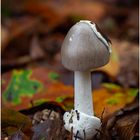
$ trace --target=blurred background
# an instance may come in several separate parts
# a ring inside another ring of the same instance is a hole
[[[139,46],[139,16],[138,12],[139,8],[139,0],[60,0],[2,0],[1,3],[2,7],[1,14],[2,21],[1,22],[1,47],[2,57],[1,61],[2,81],[2,108],[7,107],[17,110],[27,109],[45,102],[53,102],[57,103],[66,110],[73,108],[73,72],[69,71],[62,66],[60,52],[62,43],[65,36],[71,27],[80,20],[90,20],[94,22],[99,26],[103,33],[107,35],[112,42],[112,50],[113,50],[110,61],[107,65],[92,72],[92,81],[94,106],[96,115],[100,116],[105,107],[105,117],[111,114],[115,111],[126,106],[127,105],[138,101],[138,92],[139,78],[138,60],[139,56],[138,52]]]
[[[40,123],[42,121],[38,112],[47,107],[52,110],[60,110],[59,115],[54,112],[55,116],[61,116],[65,111],[73,108],[73,101],[74,97],[73,86],[73,72],[66,69],[62,66],[60,53],[63,40],[69,30],[75,23],[85,19],[96,23],[102,31],[105,34],[109,37],[112,43],[112,52],[110,62],[105,66],[93,71],[92,74],[93,102],[95,113],[96,116],[100,117],[104,116],[105,117],[114,116],[113,113],[123,108],[125,111],[118,112],[118,116],[121,115],[122,119],[117,121],[117,125],[111,127],[115,128],[117,130],[110,133],[112,138],[127,140],[138,139],[139,135],[138,130],[138,107],[139,67],[138,69],[139,51],[139,12],[139,0],[56,0],[2,0],[1,3],[1,56],[1,68],[2,76],[1,80],[2,88],[2,138],[5,139],[18,130],[18,135],[21,134],[19,131],[23,122],[28,126],[28,122],[27,115],[32,121],[32,125]],[[37,136],[42,134],[42,128],[35,129],[34,138],[39,139]],[[21,116],[16,112],[12,113],[4,109],[7,108],[22,112],[25,116]],[[31,139],[31,132],[29,135],[23,130],[25,136]],[[54,121],[53,126],[54,127],[60,128]],[[125,110],[128,105],[130,108]],[[50,134],[56,134],[55,131]],[[25,117],[25,121],[21,120]],[[15,128],[11,128],[11,124]],[[103,134],[107,134],[103,130]],[[129,123],[129,130],[127,128]],[[51,137],[47,135],[49,139]]]

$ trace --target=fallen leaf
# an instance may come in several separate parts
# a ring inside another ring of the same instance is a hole
[[[66,86],[58,80],[59,76],[59,74],[57,74],[57,72],[41,67],[43,68],[36,68],[28,70],[22,70],[20,71],[16,70],[16,73],[10,72],[7,73],[2,76],[2,81],[6,81],[2,83],[2,106],[3,106],[16,109],[17,110],[25,109],[33,106],[32,105],[32,104],[37,105],[47,101],[52,101],[57,102],[58,97],[59,98],[63,98],[64,99],[68,97],[73,97],[73,87],[71,86]],[[4,100],[6,99],[10,99],[7,97],[10,97],[7,95],[10,95],[14,98],[11,98],[11,100]],[[11,93],[13,94],[9,94],[8,90],[9,91],[15,91]],[[34,84],[36,89],[31,88],[34,86]],[[19,82],[16,81],[16,79],[19,79]],[[16,85],[16,91],[14,88]],[[10,81],[12,81],[12,85],[11,83]],[[18,86],[18,90],[17,88]]]
[[[134,138],[136,131],[137,127],[136,126],[138,122],[138,114],[134,113],[136,114],[131,115],[131,118],[129,115],[122,118],[118,120],[115,127],[117,130],[119,137],[120,135],[121,140],[127,140],[125,139],[130,140],[132,140]]]
[[[3,52],[7,44],[8,41],[9,43],[9,32],[7,28],[3,26],[1,26],[1,49]]]
[[[109,90],[114,91],[119,91],[121,88],[121,86],[111,83],[103,83],[102,86]]]
[[[69,1],[65,3],[60,6],[57,4],[53,4],[50,2],[47,3],[58,10],[56,11],[63,17],[67,17],[73,15],[77,15],[77,17],[85,17],[81,19],[87,19],[92,20],[96,22],[102,19],[104,16],[106,12],[106,4],[100,2],[94,1],[95,2],[87,1],[82,1],[82,2],[78,0],[79,1],[72,0],[70,1]]]
[[[54,139],[57,140],[61,140],[63,136],[60,134],[62,134],[61,131],[63,126],[61,125],[63,125],[61,120],[58,119],[52,120],[49,119],[45,121],[44,122],[37,125],[33,127],[33,130],[34,134],[32,140],[47,140],[45,139],[50,140]]]
[[[116,49],[114,46],[113,42],[112,45],[113,43],[112,47],[112,51],[109,63],[106,65],[102,67],[97,69],[97,71],[100,70],[106,73],[110,76],[114,78],[116,77],[120,70],[120,62],[117,50]]]
[[[20,97],[23,96],[27,96],[31,97],[40,90],[42,85],[40,85],[42,84],[38,82],[40,81],[35,81],[34,79],[34,81],[29,78],[32,72],[28,70],[24,71],[23,70],[21,71],[13,71],[13,74],[10,82],[7,88],[3,94],[3,100],[5,100],[5,102],[9,101],[13,103],[14,104],[19,104],[21,102]]]
[[[95,112],[98,117],[100,117],[102,113],[102,112],[105,108],[104,115],[105,116],[107,116],[111,114],[117,110],[120,110],[118,109],[122,108],[128,104],[134,101],[134,100],[138,94],[138,89],[136,88],[130,88],[124,89],[124,88],[114,84],[110,83],[105,83],[107,84],[103,84],[102,88],[94,90],[93,93],[93,99]],[[101,101],[103,102],[100,102]]]
[[[29,140],[29,139],[23,132],[19,130],[20,131],[15,132],[14,134],[10,136],[9,140]]]
[[[5,128],[9,126],[12,126],[22,130],[25,132],[29,131],[31,127],[31,120],[26,116],[25,115],[18,112],[17,111],[5,108],[2,108],[1,115],[2,115],[1,118],[2,124],[2,128]]]
[[[121,41],[114,39],[113,38],[113,43],[114,43],[113,47],[116,49],[118,56],[120,65],[120,69],[116,76],[116,81],[124,87],[126,88],[131,87],[138,87],[138,77],[139,73],[138,75],[139,67],[138,69],[139,64],[138,63],[139,61],[138,46],[137,44],[126,41]],[[130,65],[131,63],[131,67]]]
[[[98,139],[104,140],[108,139],[107,140],[117,139],[122,140],[131,140],[136,138],[137,139],[136,133],[138,132],[138,120],[139,120],[138,116],[139,108],[138,102],[136,99],[135,101],[125,107],[120,109],[117,111],[113,113],[109,116],[106,117],[102,116],[102,124],[100,132],[98,134]]]
[[[25,18],[24,16],[24,18],[14,19],[11,20],[7,27],[8,28],[8,32],[9,38],[6,42],[6,44],[7,46],[9,42],[17,38],[21,35],[26,34],[28,31],[29,33],[29,28],[31,32],[33,29],[38,24],[39,20],[34,18],[28,17]]]
[[[44,4],[44,2],[34,1],[30,1],[25,2],[22,6],[23,9],[22,10],[30,14],[38,16],[43,19],[43,23],[44,23],[46,24],[41,24],[40,29],[43,33],[45,28],[45,32],[47,32],[54,28],[58,26],[58,24],[60,24],[63,20],[62,16],[57,12],[59,11],[55,11],[57,10],[53,8],[45,2]],[[47,24],[47,29],[46,27]]]
[[[30,55],[33,60],[36,59],[37,59],[45,57],[45,53],[41,47],[40,42],[39,44],[39,40],[37,36],[33,36],[31,42],[30,51]]]
[[[54,72],[49,72],[51,73],[48,73],[49,78],[53,80],[58,80],[59,78],[59,77],[58,73]]]

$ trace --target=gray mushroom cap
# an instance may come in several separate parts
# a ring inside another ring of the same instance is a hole
[[[99,31],[98,32],[95,24],[85,20],[86,21],[81,21],[76,24],[73,26],[71,28],[67,34],[63,42],[61,50],[61,54],[62,64],[68,69],[74,71],[85,71],[100,67],[108,63],[109,62],[110,54],[110,42],[105,39]]]

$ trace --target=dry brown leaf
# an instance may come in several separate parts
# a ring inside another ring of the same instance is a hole
[[[57,10],[53,8],[45,2],[35,1],[28,1],[24,3],[23,6],[23,11],[24,11],[30,14],[38,16],[42,19],[44,24],[41,24],[40,29],[43,33],[45,29],[45,31],[49,31],[55,27],[59,25],[58,24],[62,23],[63,22],[63,18],[62,17],[58,12],[59,11],[55,11]]]
[[[37,125],[33,127],[34,134],[32,140],[37,140],[42,139],[46,140],[44,139],[50,140],[54,139],[57,140],[61,140],[63,136],[62,135],[62,131],[61,133],[63,125],[62,124],[63,122],[59,119],[51,120],[49,119],[45,121],[44,122]]]
[[[138,55],[138,45],[127,41],[122,41],[112,38],[112,52],[110,60],[110,62],[106,65],[98,69],[97,70],[97,71],[100,70],[107,73],[109,75],[113,78],[114,78],[114,80],[118,79],[118,82],[126,87],[125,85],[129,85],[127,84],[129,81],[130,85],[131,83],[136,86],[136,85],[138,82]],[[125,75],[129,73],[132,73],[129,75],[133,74],[130,77],[130,79],[126,79],[130,76],[127,75]],[[116,77],[119,76],[119,78]],[[121,80],[122,78],[124,80]],[[131,68],[130,66],[131,63]],[[119,79],[120,77],[121,79]]]
[[[37,36],[33,36],[32,40],[31,41],[30,51],[30,55],[33,60],[36,59],[37,59],[41,58],[45,56],[45,53],[41,47],[39,40]]]
[[[34,30],[36,25],[38,24],[39,20],[34,18],[28,17],[23,17],[25,18],[13,19],[6,22],[9,22],[7,26],[7,29],[4,29],[3,27],[2,32],[2,37],[3,35],[2,41],[2,45],[4,46],[8,45],[9,42],[13,40],[18,38],[21,35],[26,34],[33,31]]]
[[[115,78],[119,72],[120,70],[120,62],[117,50],[116,49],[113,44],[112,48],[112,52],[109,63],[106,65],[98,69],[97,70],[97,71],[100,70],[106,73],[112,77]]]
[[[14,110],[13,110],[6,108],[2,108],[2,128],[7,128],[5,127],[11,126],[15,127],[19,129],[21,129],[25,132],[29,131],[29,130],[31,126],[31,122],[30,118],[29,118],[23,114],[20,113]]]
[[[106,4],[100,3],[102,2],[92,1],[93,2],[89,1],[82,1],[82,2],[79,0],[70,0],[72,1],[68,1],[60,5],[62,6],[57,5],[52,2],[48,2],[49,4],[50,5],[54,7],[56,10],[57,8],[57,12],[60,13],[61,16],[66,18],[70,16],[73,16],[78,18],[79,16],[84,18],[85,19],[93,20],[93,21],[97,22],[103,18],[105,16],[106,12]]]
[[[103,88],[95,90],[93,92],[93,99],[95,112],[98,117],[101,117],[101,115],[104,109],[104,115],[105,117],[122,108],[128,104],[129,103],[133,102],[136,96],[131,94],[134,94],[129,92],[131,92],[130,89],[124,89],[122,88],[119,90],[114,91],[106,88]]]
[[[9,41],[9,38],[10,34],[8,30],[8,29],[5,28],[7,27],[1,26],[1,49],[3,52],[6,46]]]

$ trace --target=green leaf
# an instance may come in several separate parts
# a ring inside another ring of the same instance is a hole
[[[56,100],[56,102],[60,103],[63,102],[63,99],[64,101],[65,97],[57,97]]]
[[[48,77],[52,80],[58,80],[59,76],[58,73],[52,72],[51,71],[48,75]]]
[[[4,101],[8,101],[13,102],[11,103],[18,105],[16,104],[20,104],[21,100],[21,97],[25,96],[27,97],[31,97],[35,94],[41,90],[42,86],[42,85],[39,81],[33,80],[30,79],[30,74],[31,76],[32,72],[31,70],[19,70],[21,71],[14,70],[12,76],[11,80],[8,86],[7,85],[7,89],[4,91],[3,96]]]
[[[112,60],[115,61],[119,61],[119,59],[118,55],[116,51],[113,51],[112,55],[111,56]]]
[[[116,93],[110,98],[106,100],[106,103],[111,105],[115,105],[119,103],[120,103],[121,99],[123,95],[124,94],[119,92],[117,93]]]
[[[122,87],[116,84],[110,83],[104,83],[101,85],[109,90],[120,90],[121,88]]]
[[[40,99],[38,100],[34,100],[33,103],[34,106],[38,106],[48,101],[47,99]]]
[[[136,97],[138,93],[138,89],[136,88],[130,88],[128,92],[128,95],[134,97]]]
[[[121,101],[117,98],[110,98],[106,100],[106,103],[110,105],[115,105],[119,103]]]

